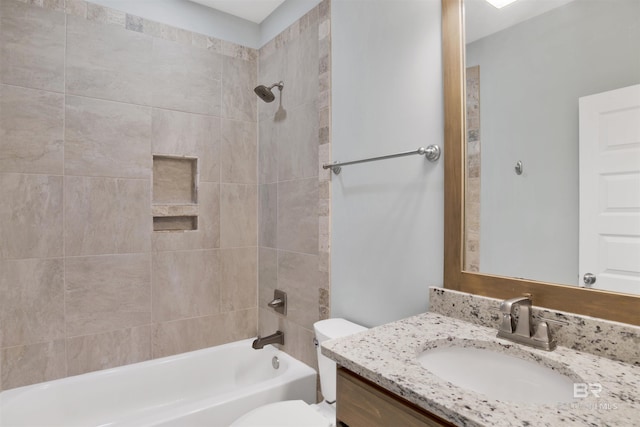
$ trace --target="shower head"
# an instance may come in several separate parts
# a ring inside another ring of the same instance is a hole
[[[276,98],[272,90],[274,87],[278,87],[279,90],[282,91],[284,85],[282,81],[274,84],[268,87],[261,85],[257,86],[254,91],[262,100],[268,103],[272,102]]]

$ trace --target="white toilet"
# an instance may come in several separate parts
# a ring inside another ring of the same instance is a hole
[[[325,400],[318,404],[309,405],[302,400],[292,400],[278,402],[262,406],[251,411],[236,420],[230,427],[302,427],[334,427],[336,414],[335,408],[336,392],[336,363],[322,355],[319,343],[317,349],[317,354],[321,389]],[[318,321],[314,325],[315,336],[318,343],[331,339],[342,337],[366,330],[367,328],[339,318]]]

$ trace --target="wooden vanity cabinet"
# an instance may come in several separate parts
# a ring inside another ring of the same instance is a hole
[[[346,369],[340,367],[337,371],[337,384],[336,417],[338,427],[437,427],[454,425],[425,410]]]

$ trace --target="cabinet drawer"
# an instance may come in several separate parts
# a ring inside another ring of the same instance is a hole
[[[337,373],[337,415],[338,425],[353,427],[389,427],[393,426],[414,427],[437,427],[454,425],[426,411],[348,370],[340,367]]]

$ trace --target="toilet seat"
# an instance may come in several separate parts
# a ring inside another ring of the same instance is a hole
[[[232,423],[230,427],[328,427],[332,427],[333,423],[328,419],[323,416],[313,407],[301,400],[291,400],[278,402],[262,406],[255,409],[242,416]]]

